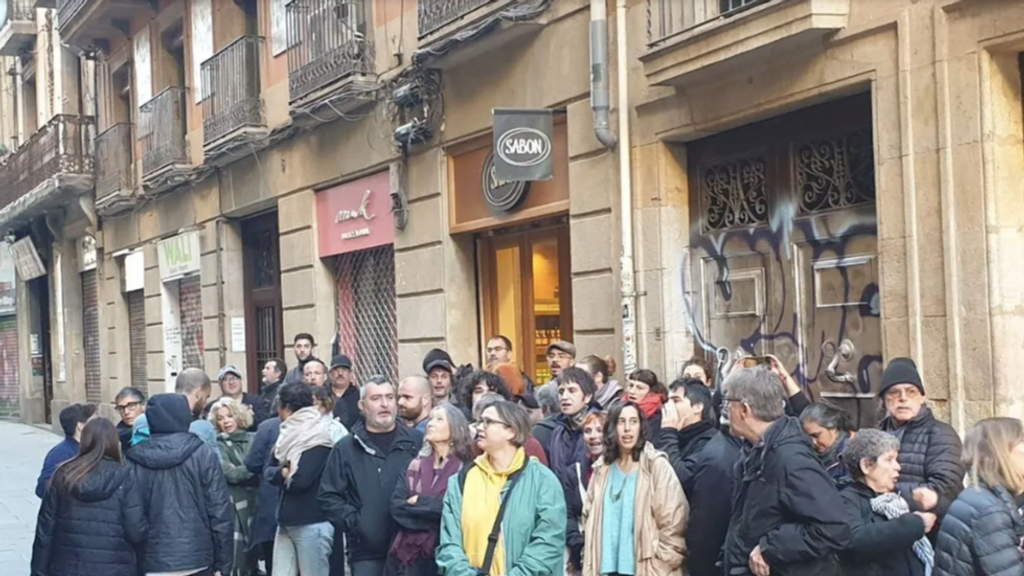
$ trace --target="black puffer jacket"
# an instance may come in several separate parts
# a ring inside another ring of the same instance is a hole
[[[924,536],[925,523],[917,514],[909,513],[890,520],[886,516],[872,511],[871,500],[878,495],[868,486],[858,482],[847,486],[841,493],[851,529],[851,543],[840,556],[844,576],[925,576],[924,565],[914,552],[913,544]]]
[[[1024,523],[1013,500],[1005,488],[990,489],[984,486],[972,486],[962,492],[950,507],[940,529],[936,542],[936,562],[933,576],[1024,576],[1024,558],[1019,547],[1024,536]]]
[[[961,461],[962,444],[958,434],[950,425],[936,419],[928,406],[923,406],[918,416],[902,427],[898,427],[892,417],[884,418],[879,427],[883,430],[894,434],[901,440],[898,459],[901,469],[897,489],[914,511],[918,509],[913,497],[913,490],[920,487],[928,487],[936,491],[939,497],[935,512],[941,519],[962,489],[966,470]]]
[[[224,574],[231,574],[233,547],[233,519],[230,495],[217,453],[195,435],[186,431],[167,434],[153,434],[149,440],[134,447],[127,455],[138,489],[141,493],[150,528],[142,563],[145,572],[170,572],[188,569],[210,567]]]
[[[117,462],[105,459],[69,492],[55,488],[47,491],[38,515],[31,567],[31,576],[133,576],[137,575],[136,548],[146,540],[147,528],[140,497],[127,468]]]
[[[850,534],[841,499],[834,483],[816,459],[807,437],[795,417],[783,417],[771,424],[758,445],[752,448],[736,467],[737,484],[733,501],[732,513],[724,547],[724,574],[732,576],[751,574],[748,567],[750,551],[759,546],[773,576],[838,576],[839,568],[835,555],[849,544]]]

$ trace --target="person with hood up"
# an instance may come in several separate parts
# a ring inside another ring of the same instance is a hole
[[[752,445],[736,468],[737,486],[734,493],[730,522],[724,545],[724,574],[733,575],[839,576],[840,570],[835,556],[849,544],[850,532],[841,499],[834,483],[821,466],[796,418],[785,416],[786,395],[777,375],[763,367],[736,369],[724,383],[723,409],[727,412],[732,434],[739,436]]]
[[[144,574],[231,575],[233,566],[233,521],[231,499],[218,455],[196,435],[188,432],[193,415],[185,396],[175,393],[153,395],[148,401],[146,413],[150,435],[148,440],[133,447],[127,455],[136,488],[140,493],[149,528],[140,563]]]
[[[688,504],[681,485],[665,454],[656,450],[650,440],[652,431],[640,407],[634,402],[626,401],[613,404],[605,426],[605,452],[596,465],[584,508],[585,539],[582,576],[598,576],[612,574],[639,576],[681,576],[687,547],[685,538]]]
[[[46,492],[38,514],[31,564],[31,576],[137,576],[136,549],[146,540],[147,526],[139,493],[128,470],[121,462],[120,442],[114,425],[105,419],[95,419],[86,424],[81,435],[81,450],[79,455],[61,465],[54,475],[51,489]]]
[[[582,518],[589,484],[593,475],[594,464],[601,458],[605,451],[604,436],[604,428],[608,415],[604,412],[590,412],[584,419],[582,424],[583,436],[590,460],[589,474],[583,465],[578,463],[563,478],[563,490],[566,494],[567,516],[566,542],[569,554],[569,561],[566,572],[576,575],[581,573],[583,566],[582,561],[584,542]]]
[[[319,502],[336,529],[344,531],[348,536],[351,576],[382,576],[390,545],[399,527],[389,513],[393,490],[422,446],[423,436],[414,428],[397,424],[396,387],[383,376],[373,376],[362,386],[360,406],[365,420],[333,447],[319,489]]]
[[[800,422],[805,432],[811,440],[812,445],[822,465],[835,482],[838,488],[842,489],[851,482],[851,473],[842,457],[848,441],[856,435],[856,428],[850,415],[840,407],[827,401],[817,401],[805,408],[800,415]]]
[[[690,576],[719,576],[720,572],[716,565],[728,530],[734,483],[734,469],[741,456],[740,439],[718,429],[712,393],[700,380],[692,379],[675,380],[670,387],[670,399],[663,410],[663,426],[660,437],[660,443],[675,471],[690,505],[690,513],[687,530],[688,557],[687,570]]]
[[[901,471],[897,489],[914,511],[934,511],[941,521],[947,509],[963,488],[966,471],[961,460],[962,444],[958,434],[950,425],[937,419],[927,405],[923,384],[915,363],[910,358],[893,358],[883,373],[879,396],[883,401],[887,415],[880,423],[879,428],[894,435],[900,440],[899,461]]]
[[[252,446],[253,434],[247,431],[253,419],[252,411],[229,396],[223,396],[211,405],[208,418],[217,431],[218,448],[220,452],[223,472],[228,483],[234,514],[234,573],[230,576],[248,576],[256,572],[256,555],[250,553],[252,538],[252,521],[256,503],[256,493],[259,480],[245,465],[245,459]]]
[[[329,422],[315,402],[312,387],[302,383],[284,385],[279,392],[278,414],[281,420],[280,435],[274,448],[272,460],[264,472],[266,480],[280,489],[282,495],[278,518],[279,526],[274,548],[274,576],[327,576],[332,572],[330,563],[335,537],[334,529],[317,498],[320,482],[333,445]]]
[[[530,421],[525,409],[511,402],[501,400],[483,411],[477,422],[477,443],[484,453],[450,480],[444,498],[439,544],[436,555],[439,572],[445,576],[562,576],[565,569],[566,506],[563,491],[554,473],[535,459],[526,456],[523,446],[530,433]]]
[[[964,460],[970,471],[970,487],[962,491],[950,507],[942,522],[936,539],[934,576],[1024,576],[1024,555],[1021,548],[1024,537],[1024,521],[1019,510],[1024,498],[1024,429],[1020,420],[1013,418],[991,418],[980,421],[965,435]]]
[[[591,354],[579,361],[576,366],[588,372],[594,380],[596,389],[594,401],[605,410],[610,409],[612,403],[620,399],[625,393],[620,383],[611,377],[615,373],[616,365],[614,359],[609,356],[602,358]]]

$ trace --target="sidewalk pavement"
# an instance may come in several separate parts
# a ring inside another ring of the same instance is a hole
[[[29,574],[36,519],[40,501],[34,494],[35,485],[46,453],[61,440],[58,436],[38,428],[17,423],[0,421],[0,479],[0,535],[0,573],[20,576]]]

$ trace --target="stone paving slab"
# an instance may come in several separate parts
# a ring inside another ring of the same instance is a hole
[[[45,454],[62,439],[47,431],[18,423],[0,421],[0,502],[0,573],[13,576],[29,575],[30,563],[36,518],[40,502],[34,493],[35,485]]]

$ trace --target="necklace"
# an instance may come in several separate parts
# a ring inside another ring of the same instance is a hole
[[[625,490],[629,479],[629,474],[622,471],[616,462],[613,468],[612,475],[611,474],[609,489],[611,493],[611,498],[613,502],[618,502]],[[618,486],[616,486],[616,482],[618,479]]]

